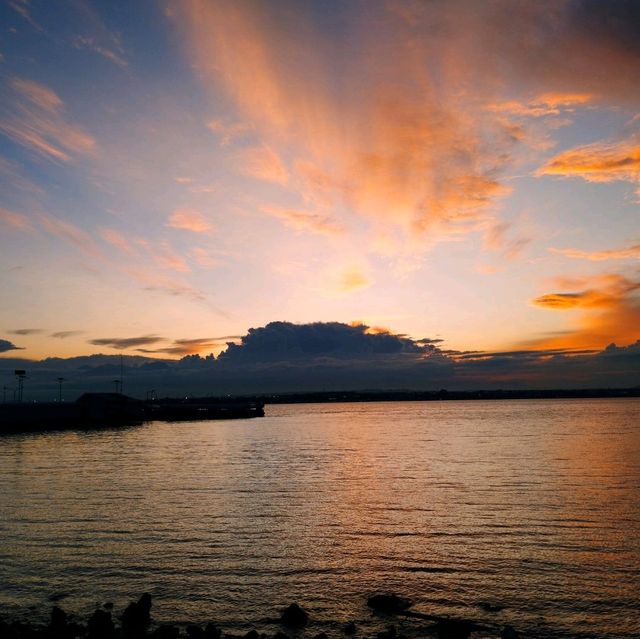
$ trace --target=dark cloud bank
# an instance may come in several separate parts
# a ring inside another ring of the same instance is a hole
[[[611,345],[601,352],[583,351],[577,354],[560,350],[499,352],[495,353],[445,351],[430,339],[415,341],[405,336],[371,331],[364,325],[352,326],[339,323],[318,323],[299,325],[283,322],[273,322],[262,328],[250,329],[239,344],[229,343],[219,357],[188,355],[179,360],[154,359],[140,355],[124,354],[125,393],[142,397],[153,388],[158,395],[206,395],[337,390],[434,390],[445,388],[451,390],[633,387],[640,385],[640,341],[625,347]],[[73,399],[84,391],[110,391],[120,374],[120,355],[92,355],[66,359],[52,358],[36,361],[5,357],[0,360],[0,376],[5,386],[13,385],[13,368],[25,368],[29,376],[26,382],[26,396],[35,399],[49,398],[57,394],[57,377],[65,377],[65,398]],[[140,344],[133,339],[131,349]]]

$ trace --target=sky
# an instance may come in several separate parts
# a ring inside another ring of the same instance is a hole
[[[300,326],[338,323],[369,335],[399,336],[424,349],[412,356],[466,357],[471,353],[537,353],[536,358],[596,355],[611,345],[633,348],[640,336],[640,8],[636,1],[556,0],[291,1],[199,0],[125,2],[88,0],[0,0],[0,358],[35,360],[119,353],[169,359],[230,351],[229,343],[244,344],[250,329],[281,322]]]

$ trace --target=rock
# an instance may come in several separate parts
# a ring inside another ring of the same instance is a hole
[[[72,622],[67,625],[69,636],[72,637],[85,637],[87,633],[87,626],[80,623]]]
[[[397,613],[405,610],[411,606],[412,602],[408,599],[392,594],[377,594],[370,597],[367,601],[367,605],[377,611],[388,613]]]
[[[199,626],[194,625],[190,625],[186,627],[186,632],[189,639],[205,639],[205,633],[203,629]]]
[[[321,632],[316,635],[315,635],[314,639],[328,639],[328,637],[326,633],[325,632]]]
[[[343,633],[346,635],[351,636],[355,634],[356,634],[357,630],[355,623],[353,621],[347,622],[343,628]]]
[[[260,636],[258,632],[254,629],[253,629],[249,631],[244,635],[244,639],[260,639]]]
[[[49,628],[52,632],[58,634],[62,634],[66,630],[67,620],[67,615],[61,608],[57,606],[53,606],[51,613],[51,617],[50,621]]]
[[[293,603],[285,609],[283,611],[280,618],[280,623],[291,628],[301,628],[306,626],[309,620],[309,616],[307,612],[300,607],[297,603]]]
[[[137,602],[131,602],[125,610],[122,616],[122,629],[124,634],[128,636],[135,636],[143,634],[150,622],[150,611],[152,604],[151,597],[148,593],[144,593]]]
[[[501,635],[500,634],[501,639],[518,639],[519,634],[512,626],[508,625],[503,628]]]
[[[205,639],[221,639],[222,633],[218,627],[212,623],[208,623],[204,630],[204,635]]]
[[[505,608],[502,605],[484,601],[478,603],[478,607],[487,612],[500,612]]]
[[[101,609],[97,609],[88,620],[88,633],[87,635],[89,639],[109,639],[114,636],[114,626],[110,612]]]
[[[103,607],[107,610],[112,610],[114,606],[113,602],[105,602],[103,605]]]
[[[179,629],[173,625],[164,624],[157,627],[151,635],[156,639],[177,639],[179,633]]]
[[[280,631],[278,631],[273,637],[273,639],[290,639],[288,635]]]
[[[481,627],[474,623],[469,621],[454,619],[443,619],[436,624],[436,630],[438,639],[467,639],[473,631],[481,629]]]

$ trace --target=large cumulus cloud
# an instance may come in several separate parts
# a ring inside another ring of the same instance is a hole
[[[404,354],[417,355],[435,350],[431,347],[423,347],[406,337],[382,331],[373,332],[365,325],[351,325],[335,322],[298,325],[287,322],[274,322],[257,329],[251,328],[239,345],[229,342],[227,350],[220,355],[221,360],[234,363],[247,362],[269,362],[318,358],[349,359]]]
[[[640,341],[621,347],[612,344],[603,350],[574,351],[562,349],[461,353],[441,350],[429,340],[414,341],[407,337],[369,328],[338,323],[318,323],[298,325],[287,322],[274,322],[264,327],[250,329],[238,345],[230,344],[220,357],[189,355],[179,360],[165,360],[136,355],[124,355],[124,392],[142,398],[152,389],[160,396],[246,394],[346,390],[451,390],[632,387],[640,385]],[[112,391],[120,372],[120,355],[94,355],[66,359],[50,358],[37,362],[5,357],[0,359],[0,379],[7,385],[12,384],[14,368],[27,369],[26,397],[37,399],[57,398],[57,377],[64,377],[64,396],[73,400],[83,391]]]

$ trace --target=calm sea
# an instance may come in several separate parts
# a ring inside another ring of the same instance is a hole
[[[497,628],[509,623],[529,637],[639,637],[640,628],[640,399],[614,400],[485,401],[329,404],[268,406],[265,419],[221,422],[157,423],[121,430],[7,436],[0,439],[0,613],[45,618],[51,606],[50,595],[63,597],[59,604],[71,613],[90,613],[99,602],[114,601],[117,610],[146,590],[154,595],[154,619],[175,622],[215,621],[230,629],[247,629],[294,600],[308,609],[314,621],[308,636],[323,628],[337,636],[344,621],[355,619],[363,635],[384,625],[366,609],[366,596],[377,591],[391,591],[414,598],[416,612],[467,617]],[[400,623],[409,636],[421,634],[419,622]],[[488,613],[480,603],[503,607]]]

